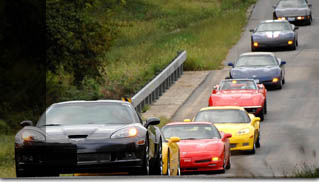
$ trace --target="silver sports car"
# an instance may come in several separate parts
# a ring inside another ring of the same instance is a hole
[[[311,9],[312,5],[307,2],[309,1],[305,0],[281,0],[277,2],[275,6],[273,6],[273,19],[276,20],[276,19],[281,20],[287,20],[292,23],[296,23],[300,22],[305,24],[310,25],[312,21],[312,14]]]
[[[251,29],[250,32],[252,32],[251,39],[251,49],[252,51],[256,51],[265,48],[269,48],[286,47],[295,50],[298,45],[298,35],[297,31],[298,27],[292,24],[291,24],[286,20],[266,20],[260,22],[255,29]]]

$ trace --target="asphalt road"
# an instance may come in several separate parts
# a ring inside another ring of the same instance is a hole
[[[299,30],[299,46],[296,51],[289,51],[283,50],[274,52],[276,55],[286,61],[286,83],[282,90],[270,90],[268,93],[268,113],[261,125],[261,148],[257,149],[256,155],[250,155],[243,153],[233,153],[232,158],[232,167],[224,174],[211,174],[215,177],[273,177],[292,176],[295,170],[302,168],[305,164],[310,167],[319,167],[319,64],[319,0],[310,0],[313,6],[313,22],[311,26],[301,26]],[[228,68],[223,70],[211,72],[208,78],[192,95],[181,108],[177,112],[172,119],[174,121],[180,121],[186,118],[192,118],[200,108],[207,106],[212,87],[216,84],[228,74]],[[277,0],[258,0],[243,34],[240,40],[230,51],[225,62],[234,61],[241,53],[250,52],[250,34],[249,29],[255,28],[259,21],[267,19],[272,19],[272,6]],[[199,176],[207,176],[207,174]]]

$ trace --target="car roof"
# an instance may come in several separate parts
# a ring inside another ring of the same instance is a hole
[[[248,53],[243,53],[239,56],[243,56],[256,55],[266,55],[275,56],[275,54],[271,52],[246,52]]]
[[[209,110],[219,110],[223,109],[228,110],[233,110],[235,109],[244,111],[246,110],[242,107],[238,106],[211,106],[209,107],[205,107],[201,109],[200,110],[200,111]]]
[[[266,23],[279,22],[287,22],[288,24],[288,21],[286,20],[263,20],[259,22],[262,23]]]
[[[254,79],[242,78],[238,78],[240,79],[225,79],[220,82],[225,81],[234,81],[232,80],[241,81],[254,81]]]
[[[74,100],[72,101],[68,101],[60,102],[52,104],[52,106],[55,105],[74,103],[104,103],[102,102],[107,103],[128,103],[130,102],[119,100],[90,100],[92,101],[86,100]]]
[[[179,125],[199,125],[197,124],[208,125],[206,124],[210,125],[214,125],[210,122],[171,122],[169,123],[168,123],[164,126]]]

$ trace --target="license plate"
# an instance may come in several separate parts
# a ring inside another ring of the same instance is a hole
[[[294,16],[293,18],[288,18],[288,21],[295,21],[295,20]]]

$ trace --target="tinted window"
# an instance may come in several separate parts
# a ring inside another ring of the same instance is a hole
[[[257,32],[261,32],[274,31],[285,31],[292,30],[290,24],[287,22],[267,22],[259,24],[257,28]]]
[[[55,105],[49,108],[46,113],[42,115],[38,123],[37,124],[38,126],[52,124],[68,125],[87,124],[126,124],[138,122],[137,116],[127,104],[123,103],[100,103],[85,102],[81,103],[68,103]]]
[[[179,137],[181,140],[186,139],[204,139],[221,138],[218,130],[214,126],[205,124],[186,124],[184,125],[180,124],[178,125],[169,125],[162,128],[163,133],[165,138],[167,139],[171,137]]]
[[[273,56],[267,55],[250,55],[248,56],[240,56],[238,60],[236,62],[235,67],[255,66],[272,66],[277,65],[277,63]]]
[[[307,2],[304,0],[283,0],[279,2],[277,8],[281,9],[290,8],[306,8],[307,6]]]
[[[242,111],[243,110],[231,109],[215,109],[213,110],[205,110],[198,113],[195,117],[194,121],[199,122],[203,121],[215,123],[249,123],[250,121],[250,119],[246,112]]]
[[[247,90],[252,89],[257,89],[257,88],[256,84],[254,80],[226,80],[222,81],[220,85],[219,90],[228,90],[245,89]]]

